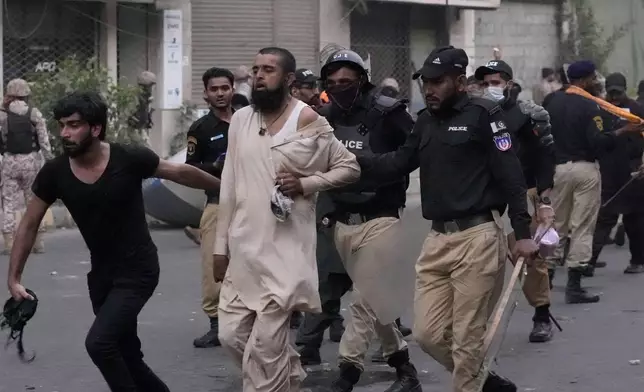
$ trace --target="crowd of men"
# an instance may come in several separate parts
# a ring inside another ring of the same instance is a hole
[[[365,370],[364,363],[371,342],[379,340],[378,359],[395,369],[395,380],[386,392],[419,392],[423,390],[403,335],[411,334],[420,347],[452,374],[453,392],[517,392],[515,383],[483,368],[486,327],[503,288],[506,265],[524,257],[528,266],[523,290],[534,311],[530,342],[545,342],[553,338],[550,310],[552,277],[557,266],[567,265],[566,303],[596,303],[600,298],[583,290],[582,278],[593,276],[600,263],[597,256],[621,213],[632,256],[625,273],[644,272],[644,248],[639,240],[644,232],[644,212],[640,206],[644,125],[626,122],[587,97],[572,93],[574,86],[597,97],[601,90],[594,64],[583,60],[569,65],[559,88],[545,96],[542,105],[519,100],[512,67],[496,57],[467,78],[468,56],[464,50],[447,46],[434,49],[412,79],[420,79],[426,106],[413,120],[394,80],[375,87],[359,54],[339,49],[328,58],[317,77],[311,70],[297,69],[295,57],[285,48],[262,48],[254,59],[248,96],[233,103],[239,77],[228,70],[214,67],[203,74],[204,98],[211,110],[188,130],[186,164],[174,164],[161,159],[148,149],[104,142],[107,108],[97,93],[74,93],[60,100],[53,114],[60,123],[65,154],[46,163],[35,179],[32,198],[16,234],[10,259],[8,288],[16,301],[35,299],[21,283],[21,275],[45,210],[60,198],[74,217],[91,253],[92,269],[87,279],[96,319],[86,339],[87,351],[113,391],[168,391],[168,387],[144,364],[136,329],[137,317],[159,281],[158,255],[146,225],[140,186],[142,180],[153,175],[206,191],[207,201],[199,228],[202,263],[202,304],[211,328],[194,342],[195,347],[222,347],[242,370],[243,391],[281,392],[299,390],[305,374],[302,365],[321,363],[320,350],[326,328],[338,343],[338,376],[326,388],[335,392],[351,392]],[[420,168],[422,214],[432,225],[417,260],[401,261],[398,251],[410,172]],[[555,227],[561,239],[556,253],[545,254],[534,233],[544,210],[555,211]],[[642,117],[640,105],[627,97],[625,77],[616,73],[606,78],[607,100]],[[400,323],[400,287],[415,286],[414,323],[410,331]],[[340,299],[351,290],[348,318],[340,316]],[[406,281],[399,269],[415,268],[415,281]],[[296,349],[290,342],[290,329],[297,328]]]

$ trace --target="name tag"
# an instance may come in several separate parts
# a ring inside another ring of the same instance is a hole
[[[212,136],[210,140],[213,141],[218,140],[223,138],[225,136],[222,134],[218,134],[220,135],[217,135],[213,137]]]
[[[363,148],[363,141],[345,140],[347,141],[341,141],[343,144],[347,149],[351,149],[362,150]]]

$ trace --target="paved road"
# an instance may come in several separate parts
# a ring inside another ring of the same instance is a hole
[[[557,278],[552,307],[564,329],[550,344],[534,345],[527,342],[527,335],[531,326],[531,310],[522,299],[509,328],[497,366],[499,372],[512,378],[520,385],[520,391],[597,392],[644,391],[644,365],[630,365],[629,360],[644,359],[644,306],[642,302],[644,276],[627,276],[621,273],[627,259],[626,248],[609,247],[603,258],[609,262],[609,267],[600,271],[597,277],[584,281],[593,289],[603,292],[602,303],[591,305],[564,305],[562,292],[563,274]],[[33,256],[27,268],[25,283],[42,298],[37,315],[26,331],[26,349],[36,349],[38,356],[34,363],[25,366],[18,361],[13,346],[6,351],[0,349],[0,392],[17,392],[28,390],[51,392],[102,392],[108,389],[85,353],[83,343],[92,318],[84,276],[89,269],[88,255],[76,230],[59,230],[47,237],[48,254]],[[157,230],[152,233],[161,254],[162,278],[156,293],[140,316],[140,333],[148,362],[166,381],[173,391],[241,391],[237,369],[227,361],[220,349],[194,349],[191,343],[193,338],[206,330],[207,322],[200,310],[198,249],[178,230]],[[411,344],[412,355],[421,375],[425,392],[445,392],[448,388],[449,376],[415,345]],[[418,209],[406,213],[408,229],[403,253],[405,258],[416,258],[428,224],[418,217]],[[370,365],[356,392],[383,391],[395,376],[387,366]],[[329,342],[323,347],[323,358],[331,364],[310,368],[309,385],[329,382],[334,373],[337,345]],[[0,281],[5,282],[7,257],[1,256]],[[411,313],[406,305],[403,322],[410,323]]]

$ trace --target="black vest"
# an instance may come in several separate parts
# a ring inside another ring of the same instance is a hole
[[[34,124],[31,121],[32,108],[30,107],[25,115],[19,115],[8,110],[4,111],[7,115],[7,129],[5,132],[6,139],[5,152],[12,154],[28,154],[39,151],[40,148]]]
[[[363,156],[369,156],[373,155],[370,144],[369,135],[369,131],[372,130],[382,122],[387,114],[405,104],[405,102],[400,100],[389,97],[377,93],[371,97],[369,109],[363,112],[356,125],[348,126],[339,124],[329,115],[327,119],[334,129],[335,137],[351,152],[358,157]],[[374,199],[376,195],[375,189],[366,189],[358,182],[347,186],[329,191],[329,194],[335,203],[346,206],[349,210],[353,206],[362,205]]]

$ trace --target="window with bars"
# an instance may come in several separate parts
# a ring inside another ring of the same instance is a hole
[[[83,61],[99,54],[99,26],[95,19],[100,19],[102,3],[88,2],[70,2],[58,0],[3,0],[3,47],[4,85],[14,78],[29,78],[29,74],[55,71],[57,63],[68,57],[74,55]]]

